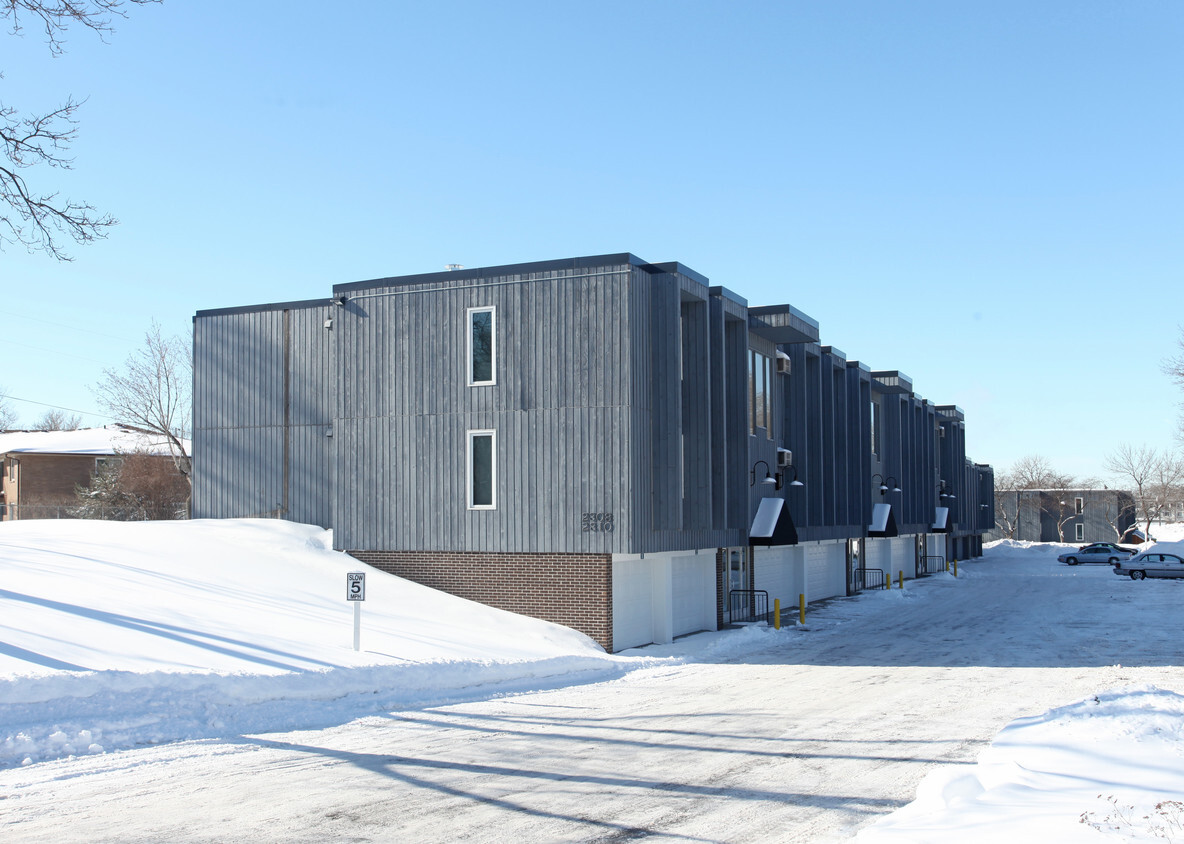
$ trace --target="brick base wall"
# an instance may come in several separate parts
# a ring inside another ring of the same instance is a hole
[[[435,589],[501,609],[561,624],[581,631],[612,653],[612,555],[597,554],[501,553],[349,550],[350,555],[373,567]]]

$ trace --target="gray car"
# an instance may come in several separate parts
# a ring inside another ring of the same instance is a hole
[[[1146,577],[1161,578],[1184,578],[1184,559],[1175,554],[1152,551],[1140,554],[1125,561],[1120,561],[1114,565],[1114,574],[1119,575],[1126,575],[1135,580],[1141,580]]]
[[[1058,556],[1057,561],[1071,565],[1076,565],[1080,563],[1103,563],[1113,565],[1130,556],[1133,552],[1108,543],[1098,543],[1091,545],[1087,545],[1076,551],[1067,552]]]

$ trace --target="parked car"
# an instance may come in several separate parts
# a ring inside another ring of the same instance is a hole
[[[1138,549],[1119,545],[1115,543],[1103,542],[1098,542],[1081,546],[1079,550],[1083,551],[1089,548],[1093,548],[1106,547],[1118,552],[1127,554],[1128,556],[1132,556],[1138,553]]]
[[[1114,566],[1114,573],[1118,575],[1126,575],[1135,580],[1141,580],[1146,577],[1169,578],[1184,578],[1184,558],[1174,554],[1153,551],[1139,554],[1127,560],[1118,562]]]
[[[1076,565],[1080,563],[1104,563],[1113,565],[1128,558],[1135,552],[1110,543],[1097,543],[1083,546],[1078,551],[1068,552],[1057,557],[1058,561],[1070,565]]]

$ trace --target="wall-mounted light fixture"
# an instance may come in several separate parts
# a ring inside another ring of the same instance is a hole
[[[956,495],[952,492],[946,490],[946,483],[944,480],[940,480],[939,494],[939,498],[944,499],[956,499]]]
[[[798,479],[798,474],[795,466],[789,466],[788,468],[792,473],[792,479],[787,486],[794,487],[804,487],[804,483]]]
[[[890,491],[894,493],[899,493],[902,491],[899,487],[897,482],[893,475],[886,478],[876,472],[872,477],[873,483],[877,478],[880,479],[879,487],[879,491],[882,496],[886,495]]]
[[[331,300],[333,304],[339,307],[343,307],[348,300],[348,295],[344,293],[338,293],[333,296]]]
[[[768,463],[763,460],[758,460],[753,466],[750,472],[750,487],[755,485],[757,476],[757,465],[765,465],[765,476],[760,482],[763,484],[772,484],[776,490],[782,489],[782,474],[780,471],[773,473]]]

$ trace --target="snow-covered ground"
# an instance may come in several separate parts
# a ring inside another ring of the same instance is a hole
[[[319,528],[272,520],[244,520],[141,523],[35,520],[0,524],[0,767],[182,739],[323,726],[394,708],[455,699],[510,684],[527,688],[613,676],[638,665],[638,660],[608,655],[591,639],[571,629],[476,604],[376,571],[331,548],[330,535]],[[347,572],[367,570],[366,600],[361,603],[361,649],[353,651],[353,603],[346,601]]]
[[[696,636],[613,656],[572,630],[474,605],[368,569],[360,653],[353,650],[352,606],[345,601],[345,573],[366,568],[329,548],[327,535],[315,528],[271,521],[130,524],[44,521],[0,524],[0,835],[6,840],[220,840],[231,829],[263,841],[365,837],[366,811],[357,806],[285,827],[279,820],[319,800],[348,802],[379,772],[399,771],[399,814],[377,809],[387,833],[371,840],[450,840],[432,806],[485,841],[495,828],[544,840],[590,840],[654,835],[714,840],[835,840],[860,830],[860,841],[1162,840],[1164,831],[1184,837],[1184,689],[1177,630],[1184,582],[1123,580],[1101,566],[1071,568],[1054,563],[1062,546],[1001,542],[959,571],[812,609],[806,625],[777,630],[755,627]],[[212,825],[196,830],[186,812]],[[1161,527],[1160,540],[1184,539]]]

